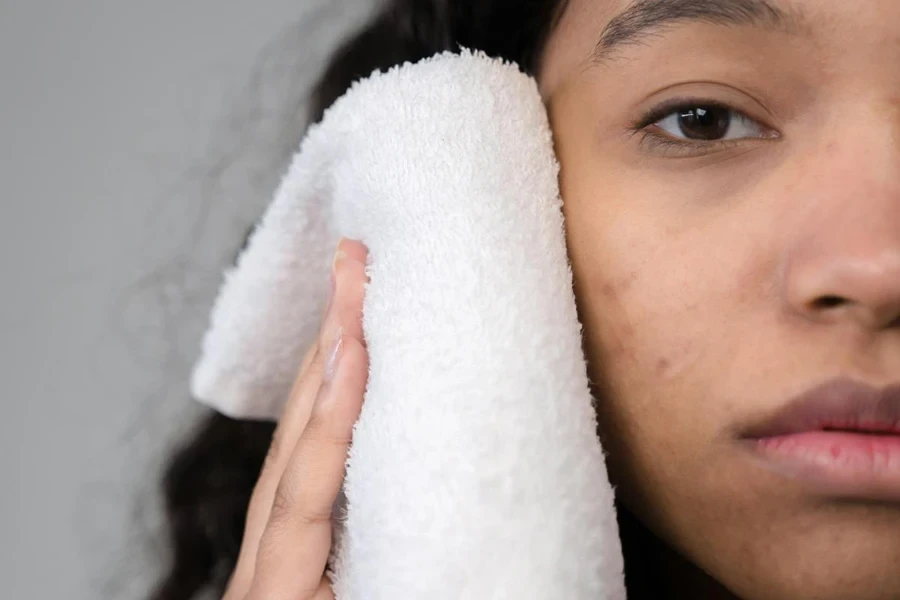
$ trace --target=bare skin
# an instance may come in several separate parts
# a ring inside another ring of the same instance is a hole
[[[588,60],[602,30],[632,2],[572,0],[544,56],[540,84],[549,109],[561,167],[561,185],[580,316],[586,330],[592,380],[598,383],[601,428],[618,499],[677,556],[670,559],[688,579],[681,591],[720,581],[725,589],[676,597],[758,600],[897,600],[900,596],[900,502],[880,502],[820,493],[794,479],[758,466],[738,444],[734,431],[781,408],[788,398],[822,380],[843,374],[880,387],[900,379],[900,4],[894,0],[771,0],[787,17],[779,26],[720,24],[683,19],[619,47],[597,65]],[[715,140],[692,139],[678,128],[677,114],[661,115],[655,123],[632,130],[645,112],[671,100],[688,99],[687,107],[716,102],[748,116]]]

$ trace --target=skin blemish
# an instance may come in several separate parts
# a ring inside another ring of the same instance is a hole
[[[670,361],[666,358],[662,358],[657,361],[656,370],[659,375],[664,375],[671,365]]]

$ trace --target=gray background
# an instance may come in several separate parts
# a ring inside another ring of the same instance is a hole
[[[301,131],[297,103],[335,40],[364,19],[378,0],[342,0],[325,9],[321,0],[0,0],[0,369],[3,409],[0,439],[0,598],[25,599],[141,598],[162,563],[165,551],[153,539],[159,517],[155,486],[162,450],[191,425],[199,411],[188,399],[187,378],[223,266],[231,260],[243,234],[263,208]]]

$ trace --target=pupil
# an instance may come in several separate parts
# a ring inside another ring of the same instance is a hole
[[[727,134],[731,121],[731,111],[727,109],[713,106],[705,107],[698,106],[679,112],[679,127],[683,135],[690,139],[706,140],[708,141],[721,139]]]

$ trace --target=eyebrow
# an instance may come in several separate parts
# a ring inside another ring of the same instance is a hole
[[[600,63],[609,58],[615,50],[627,45],[640,43],[647,37],[657,33],[666,28],[691,22],[700,22],[728,26],[753,26],[793,33],[800,30],[800,14],[780,8],[768,0],[636,0],[629,7],[612,19],[604,29],[592,55],[592,62]]]

